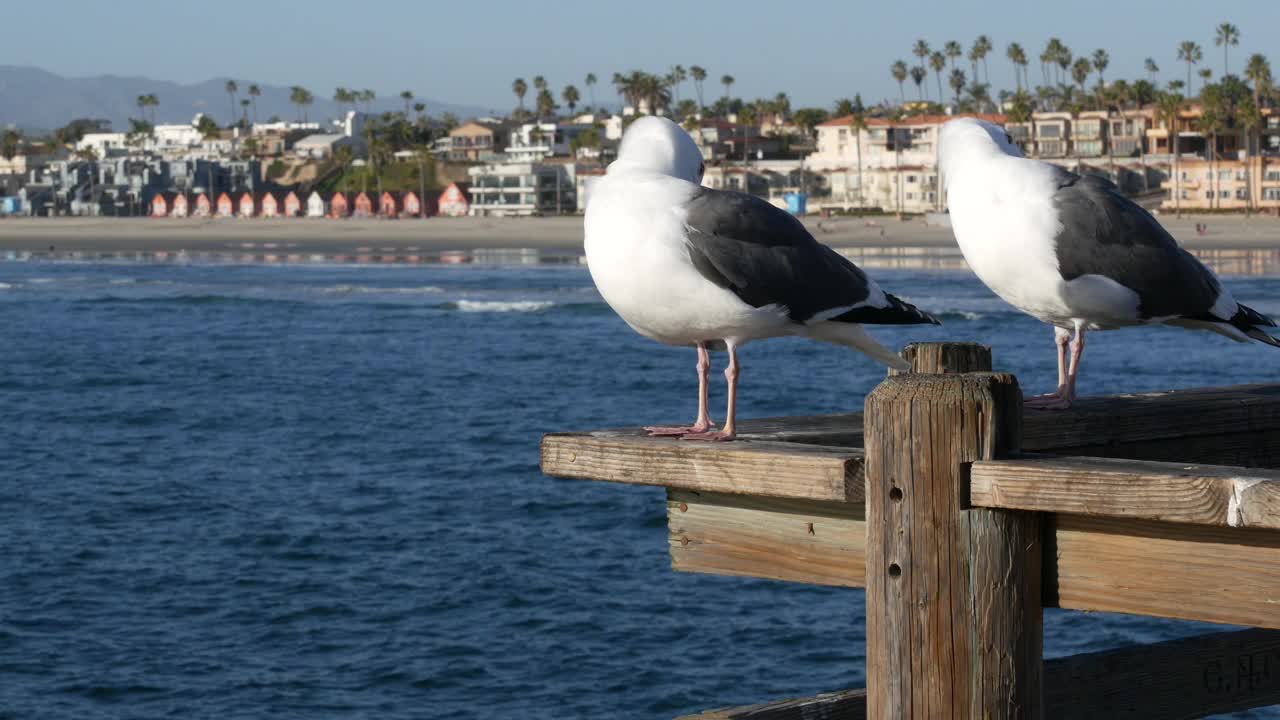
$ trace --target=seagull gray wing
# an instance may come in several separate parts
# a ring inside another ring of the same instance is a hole
[[[883,324],[939,323],[934,317],[882,291],[852,262],[815,240],[795,217],[755,196],[736,192],[698,188],[687,202],[686,243],[693,266],[708,280],[731,291],[751,307],[785,306],[792,321],[802,323],[817,319],[856,323]]]
[[[1221,293],[1220,283],[1212,273],[1192,255],[1180,247],[1174,238],[1145,210],[1122,195],[1114,185],[1105,179],[1058,170],[1058,189],[1053,197],[1061,227],[1055,241],[1060,274],[1067,282],[1088,274],[1105,276],[1138,294],[1140,320],[1163,317],[1196,317],[1208,314]]]

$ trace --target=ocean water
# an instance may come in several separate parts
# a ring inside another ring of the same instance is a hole
[[[600,301],[583,267],[289,267],[0,262],[0,715],[4,718],[662,718],[696,710],[863,685],[863,597],[860,591],[675,573],[669,570],[662,490],[547,478],[538,471],[538,437],[547,431],[689,421],[694,411],[694,352],[658,346],[635,335]],[[1156,328],[1095,334],[1085,356],[1081,390],[1086,394],[1280,380],[1280,355],[1272,348],[1238,345],[1211,334]],[[997,368],[1015,372],[1028,392],[1049,390],[1055,374],[1052,331],[1004,306],[966,272],[931,270],[874,270],[885,288],[943,316],[945,326],[873,329],[882,341],[976,340],[992,345]],[[856,410],[884,372],[848,349],[789,339],[750,344],[742,352],[741,417]],[[1215,626],[1053,610],[1046,615],[1046,653],[1057,656],[1206,632]],[[1280,315],[1280,277],[1227,277],[1235,294],[1263,312]],[[723,407],[723,383],[714,383],[713,410]]]

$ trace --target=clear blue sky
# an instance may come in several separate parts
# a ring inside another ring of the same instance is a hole
[[[588,99],[581,79],[591,70],[600,78],[597,100],[616,99],[607,83],[613,72],[634,69],[665,72],[672,64],[702,64],[716,82],[724,72],[735,76],[734,95],[756,97],[787,91],[794,106],[823,105],[860,91],[867,103],[898,95],[887,68],[894,59],[914,60],[908,50],[917,37],[936,45],[953,38],[967,47],[978,33],[988,33],[997,48],[988,62],[995,90],[1012,85],[1012,72],[1003,52],[1009,41],[1019,41],[1030,53],[1032,80],[1039,74],[1035,58],[1049,36],[1058,35],[1077,55],[1104,47],[1111,55],[1110,77],[1141,77],[1144,57],[1156,58],[1162,81],[1186,75],[1174,56],[1177,42],[1188,38],[1202,44],[1206,64],[1221,74],[1222,51],[1213,45],[1213,29],[1224,20],[1241,28],[1241,44],[1231,51],[1233,71],[1238,73],[1247,54],[1263,52],[1280,68],[1280,2],[1270,0],[1206,3],[1075,0],[1067,3],[1007,2],[852,2],[848,0],[761,3],[708,0],[483,1],[479,2],[312,0],[302,3],[267,0],[224,0],[213,4],[158,0],[124,0],[113,5],[96,0],[65,0],[54,9],[42,3],[5,3],[0,22],[9,29],[0,45],[0,64],[34,65],[63,75],[141,75],[187,83],[223,76],[282,85],[300,84],[327,98],[336,85],[374,89],[382,96],[409,89],[420,97],[505,110],[514,106],[511,79],[542,74],[556,90],[574,82]],[[720,93],[718,84],[709,83],[708,98]]]

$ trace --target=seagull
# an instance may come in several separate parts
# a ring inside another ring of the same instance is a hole
[[[1277,326],[1275,321],[1236,301],[1213,273],[1180,246],[1149,212],[1124,197],[1113,183],[1099,177],[1075,174],[1054,165],[1024,158],[1002,127],[972,117],[949,120],[940,131],[939,151],[954,235],[970,268],[996,295],[1020,310],[1054,327],[1058,359],[1057,392],[1026,399],[1027,407],[1065,410],[1075,401],[1077,379],[1087,331],[1158,323],[1213,331],[1240,342],[1254,340],[1280,348],[1280,342],[1262,328]]]
[[[861,324],[939,324],[932,316],[883,291],[853,263],[815,240],[796,217],[750,194],[701,187],[705,167],[698,147],[686,132],[668,119],[649,115],[632,122],[622,140],[617,159],[591,188],[585,219],[585,250],[591,277],[605,301],[637,333],[661,343],[697,348],[699,391],[697,418],[690,427],[646,427],[651,435],[715,441],[735,438],[736,388],[740,370],[736,350],[748,341],[781,336],[802,336],[852,347],[891,367],[909,370],[909,363],[871,338]],[[728,351],[726,420],[721,430],[716,430],[707,410],[709,350]]]

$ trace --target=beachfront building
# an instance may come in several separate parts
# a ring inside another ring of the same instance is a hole
[[[525,123],[510,131],[508,143],[504,151],[506,163],[535,163],[553,156],[566,156],[570,154],[573,141],[580,133],[595,129],[594,125],[573,123],[541,122],[537,123]]]
[[[232,217],[234,214],[233,202],[230,196],[225,192],[218,196],[216,204],[216,215],[219,217]]]
[[[284,197],[283,208],[283,215],[286,217],[297,217],[301,211],[301,202],[296,192],[291,191]]]
[[[256,215],[255,199],[253,193],[247,191],[241,194],[238,204],[238,216],[244,218],[250,218]]]
[[[477,162],[487,159],[494,153],[500,152],[503,148],[501,141],[503,135],[497,126],[471,121],[449,131],[447,142],[446,159],[455,162]]]
[[[350,213],[348,200],[345,194],[340,192],[335,192],[330,196],[328,204],[328,212],[327,217],[334,218],[344,218],[348,217]]]
[[[942,125],[957,116],[939,115],[917,115],[897,120],[866,118],[864,128],[855,135],[850,125],[852,117],[839,118],[817,125],[817,151],[804,158],[805,169],[820,176],[827,193],[811,198],[809,210],[879,208],[887,212],[928,212],[940,210],[944,206],[938,169],[937,140]],[[1001,125],[1006,121],[1002,114],[970,115]]]
[[[540,162],[513,162],[484,164],[467,169],[471,181],[469,214],[475,216],[520,216],[576,212],[576,165],[571,162],[544,161]]]
[[[276,218],[279,214],[279,205],[274,193],[267,192],[262,194],[259,203],[260,211],[259,216],[265,218]]]
[[[341,134],[314,134],[298,140],[294,145],[294,153],[300,157],[314,159],[324,159],[332,157],[337,148],[348,145],[352,145],[352,138]]]
[[[176,218],[186,218],[189,214],[189,201],[186,193],[175,193],[170,211],[170,216]]]
[[[415,192],[410,191],[405,193],[401,200],[401,217],[424,217],[422,201]]]
[[[1262,108],[1262,126],[1252,138],[1241,127],[1231,124],[1221,129],[1214,138],[1199,131],[1201,108],[1193,105],[1180,111],[1173,128],[1161,117],[1148,131],[1153,153],[1146,160],[1165,169],[1170,173],[1161,207],[1170,210],[1239,210],[1254,209],[1280,213],[1280,108]]]
[[[364,192],[360,192],[355,198],[352,205],[353,209],[352,216],[356,218],[365,218],[372,217],[374,213],[373,204],[368,194]]]

